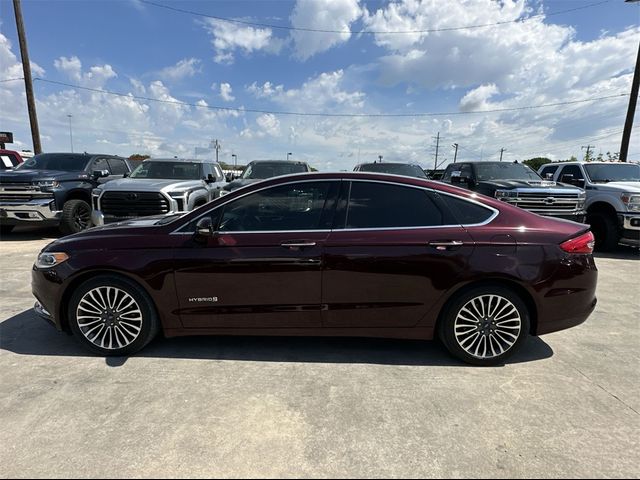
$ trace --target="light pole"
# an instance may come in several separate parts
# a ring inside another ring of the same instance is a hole
[[[237,155],[235,154],[233,154],[231,155],[234,160],[234,170],[237,170]]]
[[[379,161],[379,163],[382,163],[383,155],[378,155]]]
[[[287,162],[292,154],[290,151],[288,154],[287,152]]]
[[[75,152],[74,151],[73,146],[72,125],[72,120],[71,122],[72,116],[73,115],[69,114],[67,116],[69,119],[69,127],[70,137],[71,153]]]

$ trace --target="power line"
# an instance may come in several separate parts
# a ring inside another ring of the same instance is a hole
[[[605,0],[594,3],[546,14],[537,14],[525,18],[491,23],[452,27],[418,30],[396,31],[349,30],[341,30],[319,29],[278,25],[254,22],[212,15],[162,4],[147,0],[138,0],[142,3],[152,6],[176,12],[202,17],[213,19],[225,22],[263,28],[267,28],[291,31],[298,31],[314,33],[338,33],[361,34],[408,34],[431,33],[462,30],[483,28],[508,24],[519,23],[533,18],[554,16],[598,6],[608,2],[611,0]]]
[[[24,80],[24,77],[18,77],[16,78],[11,78],[0,80],[0,83],[10,82],[15,81],[19,81]]]
[[[302,112],[268,110],[210,105],[203,105],[175,100],[167,100],[112,91],[87,87],[68,83],[35,77],[33,80],[92,92],[161,103],[223,111],[230,111],[279,115],[325,117],[375,118],[386,117],[422,117],[445,116],[458,116],[472,114],[479,114],[505,112],[526,110],[591,102],[629,96],[629,94],[625,93],[579,100],[527,106],[470,111],[440,112],[424,112],[392,114],[342,113]]]

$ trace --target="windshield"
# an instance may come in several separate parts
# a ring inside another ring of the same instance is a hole
[[[303,163],[276,163],[267,162],[263,163],[255,163],[248,166],[241,177],[243,179],[265,179],[289,174],[309,172],[308,171],[307,165]]]
[[[368,172],[373,172],[393,174],[416,177],[423,178],[427,178],[425,172],[417,165],[393,163],[374,163],[372,164],[364,164],[359,167],[359,171]]]
[[[478,181],[495,180],[507,180],[542,181],[541,177],[535,172],[525,165],[513,163],[489,163],[485,164],[475,164]]]
[[[131,178],[165,179],[188,180],[197,180],[203,178],[202,167],[201,163],[178,161],[144,161],[130,175]]]
[[[586,170],[592,182],[603,182],[626,181],[640,181],[640,165],[636,164],[627,164],[617,163],[615,164],[591,164],[585,165]]]
[[[59,154],[38,154],[20,164],[16,169],[52,170],[67,171],[83,171],[85,168],[89,160],[88,156],[81,154]]]

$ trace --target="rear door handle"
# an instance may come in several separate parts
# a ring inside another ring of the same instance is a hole
[[[455,240],[443,240],[441,241],[432,241],[428,242],[428,245],[435,248],[437,250],[443,251],[444,250],[454,250],[461,247],[464,243],[463,241]]]
[[[281,243],[281,246],[285,248],[291,248],[289,249],[298,248],[312,247],[316,246],[316,242],[306,241],[287,241],[289,242],[285,242]]]

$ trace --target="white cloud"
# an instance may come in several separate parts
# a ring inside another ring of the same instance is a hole
[[[220,85],[220,96],[224,101],[229,102],[230,102],[236,99],[235,98],[232,94],[232,88],[230,84],[228,83],[223,83],[221,84]]]
[[[221,64],[231,64],[235,61],[234,52],[238,50],[245,54],[250,54],[256,51],[265,51],[269,53],[278,53],[285,42],[273,36],[271,28],[255,28],[250,26],[244,27],[228,22],[212,19],[206,19],[203,25],[212,37],[211,42],[215,52],[214,61]]]
[[[117,74],[109,64],[91,66],[87,72],[82,72],[82,64],[79,58],[75,56],[69,58],[62,56],[54,61],[54,67],[59,71],[78,84],[90,88],[101,88],[111,79],[117,77]]]
[[[262,114],[256,119],[256,123],[259,127],[261,131],[269,135],[275,136],[280,134],[280,122],[275,115],[271,114]]]
[[[201,60],[194,58],[186,58],[177,62],[175,65],[164,68],[159,73],[159,77],[167,81],[178,81],[187,78],[192,77],[201,71]]]
[[[267,98],[281,105],[285,105],[298,111],[325,111],[340,107],[344,109],[358,109],[364,106],[365,93],[360,91],[348,91],[344,89],[345,72],[341,70],[323,73],[306,81],[300,88],[286,90],[283,85],[274,85],[269,81],[260,86],[255,82],[246,89],[257,98]]]
[[[487,108],[487,100],[499,92],[498,88],[495,84],[491,83],[492,84],[482,85],[468,92],[460,101],[460,110],[465,111],[482,110]]]
[[[352,23],[362,16],[362,10],[359,5],[359,0],[298,0],[294,8],[290,18],[292,26],[296,28],[311,28],[321,30],[332,30],[340,33],[293,31],[291,34],[294,44],[296,59],[306,60],[316,54],[327,50],[337,45],[348,41],[351,37],[350,30]]]

